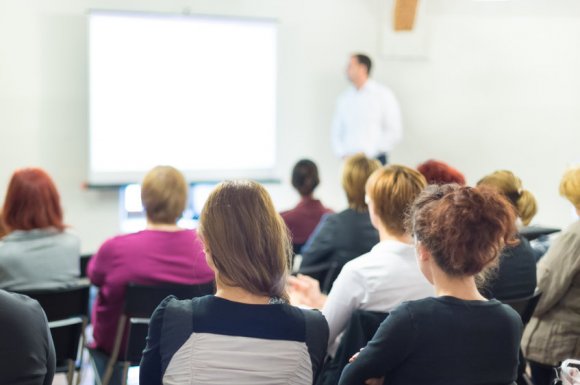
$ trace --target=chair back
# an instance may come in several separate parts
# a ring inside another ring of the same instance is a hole
[[[122,357],[124,361],[134,365],[140,362],[143,350],[145,346],[150,317],[159,304],[171,294],[179,299],[189,299],[203,296],[215,293],[215,286],[214,282],[204,284],[194,285],[168,284],[156,285],[155,286],[130,283],[127,287],[125,302],[124,314],[128,320],[127,331],[127,342],[125,351]]]
[[[93,255],[91,254],[85,254],[81,255],[79,260],[80,266],[80,277],[82,278],[86,278],[87,276],[87,272],[88,264]]]
[[[533,315],[536,307],[541,296],[541,292],[537,290],[533,295],[523,298],[519,299],[507,300],[502,300],[503,303],[508,305],[514,309],[520,316],[525,327]]]
[[[69,365],[70,361],[75,362],[79,356],[80,346],[83,339],[84,331],[88,318],[88,309],[90,284],[81,284],[75,286],[61,289],[39,290],[33,290],[20,292],[38,301],[47,316],[56,354],[57,368],[60,371],[65,371]]]
[[[369,342],[372,338],[381,324],[387,318],[388,313],[361,310],[355,310],[352,314],[349,322],[342,336],[341,341],[334,357],[325,364],[316,385],[337,385],[344,367],[348,364],[349,359]]]
[[[319,281],[321,291],[326,294],[329,293],[333,283],[341,269],[342,268],[337,261],[331,261],[305,267],[301,267],[298,272],[300,274],[307,275]]]

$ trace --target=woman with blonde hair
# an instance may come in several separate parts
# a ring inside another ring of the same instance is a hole
[[[148,172],[143,180],[141,188],[141,198],[147,218],[147,226],[145,230],[134,233],[117,236],[106,241],[91,259],[88,266],[88,276],[93,284],[99,287],[99,292],[92,310],[92,318],[94,342],[91,351],[93,359],[99,373],[104,373],[106,364],[113,349],[117,325],[124,306],[126,285],[130,283],[150,285],[166,283],[185,284],[202,284],[212,282],[215,276],[206,262],[202,244],[196,231],[182,228],[176,225],[186,206],[188,194],[188,184],[180,171],[170,166],[157,166]],[[110,384],[122,383],[122,370],[116,370]],[[120,351],[124,350],[124,340]]]
[[[346,159],[343,169],[342,183],[348,202],[349,207],[339,213],[326,215],[319,224],[312,235],[302,249],[302,258],[301,268],[305,268],[325,262],[337,262],[340,267],[354,258],[367,252],[379,241],[378,231],[372,226],[369,216],[367,203],[365,201],[365,185],[370,175],[376,170],[380,168],[380,162],[374,159],[367,158],[364,154],[357,154]]]
[[[556,238],[546,254],[538,263],[538,287],[542,294],[532,319],[526,327],[522,341],[522,349],[530,364],[533,380],[536,385],[544,385],[551,384],[554,377],[554,368],[567,358],[580,358],[580,288],[580,220],[577,220],[572,224]],[[568,170],[562,178],[560,185],[560,194],[573,204],[577,214],[580,219],[580,166]]]
[[[346,264],[337,278],[328,296],[321,293],[316,281],[305,276],[290,279],[293,300],[312,307],[321,308],[329,324],[330,335],[328,354],[337,358],[332,366],[341,365],[341,357],[336,354],[339,343],[353,312],[358,309],[379,312],[389,312],[405,301],[420,299],[434,295],[433,288],[421,273],[417,265],[412,239],[405,226],[405,218],[411,204],[426,186],[426,179],[417,171],[401,165],[389,165],[375,171],[369,178],[366,184],[366,191],[370,220],[380,235],[380,240],[369,252],[354,259]],[[327,371],[324,376],[329,380],[323,383],[336,383],[341,371]]]
[[[183,301],[170,297],[163,301],[152,316],[147,342],[140,368],[140,385],[206,384],[245,384],[266,385],[289,384],[304,385],[313,383],[324,358],[328,336],[328,325],[320,312],[299,309],[288,304],[286,282],[292,249],[286,227],[281,217],[276,212],[270,197],[264,188],[257,183],[248,181],[236,181],[220,183],[209,197],[201,213],[199,230],[205,246],[206,257],[216,276],[217,294]]]
[[[536,287],[536,260],[535,253],[527,240],[518,234],[518,243],[505,249],[500,257],[498,268],[490,274],[486,283],[479,288],[486,297],[503,300],[523,298],[533,294]],[[487,175],[478,182],[476,186],[487,186],[502,194],[511,203],[523,225],[528,225],[537,211],[537,206],[535,198],[532,193],[524,189],[521,180],[510,171],[500,170]]]

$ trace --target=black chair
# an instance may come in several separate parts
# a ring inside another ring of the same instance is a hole
[[[502,300],[503,303],[509,305],[520,315],[524,328],[530,320],[533,314],[541,296],[541,292],[538,289],[533,295],[518,299],[506,300]],[[526,361],[520,348],[519,357],[518,377],[517,382],[518,385],[526,385],[532,383],[525,373]]]
[[[549,228],[537,226],[527,226],[519,229],[519,234],[526,238],[529,242],[543,236],[549,235],[561,231],[561,229],[557,228]]]
[[[334,357],[326,362],[318,379],[315,385],[334,385],[338,384],[342,371],[352,356],[360,351],[372,338],[381,324],[387,318],[388,313],[361,310],[355,310],[352,314],[349,322],[342,336],[341,341]]]
[[[507,300],[502,300],[503,303],[508,305],[514,309],[520,316],[525,327],[533,315],[533,314],[541,296],[541,291],[536,291],[533,295],[519,299]]]
[[[56,354],[56,372],[66,373],[68,385],[73,385],[75,371],[77,373],[77,385],[81,382],[81,369],[83,349],[85,338],[85,330],[88,318],[89,284],[80,284],[68,288],[60,289],[20,291],[20,292],[38,301],[47,316]]]
[[[80,277],[82,278],[86,278],[87,276],[87,270],[88,264],[93,255],[94,254],[84,254],[80,256],[80,261],[79,259],[80,265]]]
[[[159,285],[149,285],[129,284],[126,289],[124,310],[118,322],[114,345],[101,384],[108,385],[115,368],[119,363],[123,368],[123,385],[126,385],[129,366],[139,365],[146,342],[150,317],[159,304],[167,297],[172,295],[180,299],[189,299],[215,293],[215,286],[214,281],[206,284],[194,285],[165,284]],[[126,338],[126,348],[121,353],[121,345],[124,338]]]
[[[301,267],[298,272],[298,274],[307,275],[313,278],[318,280],[320,284],[320,288],[322,292],[327,294],[330,290],[334,281],[338,275],[342,266],[340,266],[338,262],[334,261],[326,262],[306,267]]]

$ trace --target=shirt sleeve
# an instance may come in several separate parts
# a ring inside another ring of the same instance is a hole
[[[161,332],[163,325],[163,319],[167,305],[174,297],[170,296],[163,301],[161,303],[154,312],[150,320],[148,335],[146,339],[146,346],[144,350],[140,364],[139,377],[139,383],[142,385],[162,385],[162,379],[161,344]]]
[[[400,106],[395,96],[391,91],[387,89],[384,95],[383,106],[382,128],[383,146],[386,151],[390,151],[402,140],[403,134],[402,119]]]
[[[335,242],[334,238],[335,234],[335,221],[332,214],[323,216],[323,217],[302,249],[302,258],[301,267],[306,267],[315,265],[326,261],[333,251],[335,247]]]
[[[350,319],[352,313],[359,308],[365,296],[366,289],[364,280],[359,273],[352,269],[350,264],[346,264],[335,281],[324,306],[322,312],[326,318],[329,326],[328,352],[332,357],[336,352],[337,345],[336,339],[345,329]]]
[[[538,278],[538,288],[542,293],[534,314],[536,316],[541,316],[547,312],[558,303],[568,290],[574,278],[580,271],[580,236],[573,233],[563,233],[548,250],[545,256],[539,261],[537,270]]]
[[[384,377],[390,371],[395,369],[407,358],[414,348],[416,336],[416,329],[411,312],[407,304],[403,304],[396,309],[394,309],[380,326],[373,338],[368,344],[360,353],[354,362],[346,366],[340,378],[339,385],[353,385],[364,384],[367,379]]]
[[[111,260],[115,251],[113,251],[114,247],[113,241],[114,240],[110,239],[103,244],[99,249],[96,254],[92,256],[87,267],[87,275],[93,285],[97,286],[101,286],[104,284],[107,271],[109,271],[111,266]]]

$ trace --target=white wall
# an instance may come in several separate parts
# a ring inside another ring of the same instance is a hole
[[[267,17],[279,19],[279,118],[281,154],[279,172],[286,184],[271,189],[279,208],[290,207],[296,198],[288,185],[288,170],[299,157],[311,157],[320,164],[322,179],[319,195],[328,204],[338,209],[345,203],[339,182],[339,162],[332,155],[329,142],[329,128],[335,97],[346,85],[344,71],[349,51],[366,51],[376,59],[375,77],[391,86],[401,101],[406,125],[406,137],[392,156],[392,161],[415,165],[429,156],[446,160],[464,172],[471,183],[496,168],[509,168],[521,176],[526,186],[537,195],[540,206],[537,222],[563,226],[571,220],[569,207],[557,195],[557,182],[567,163],[580,160],[580,70],[580,4],[573,0],[478,2],[467,0],[424,0],[428,48],[426,60],[406,60],[383,56],[381,29],[389,15],[389,0],[140,0],[93,1],[69,0],[0,1],[0,192],[4,188],[12,171],[17,167],[36,165],[46,168],[54,177],[62,193],[67,222],[81,235],[84,251],[92,251],[107,237],[119,232],[117,191],[81,189],[86,174],[87,128],[86,10],[90,8],[198,13]]]

